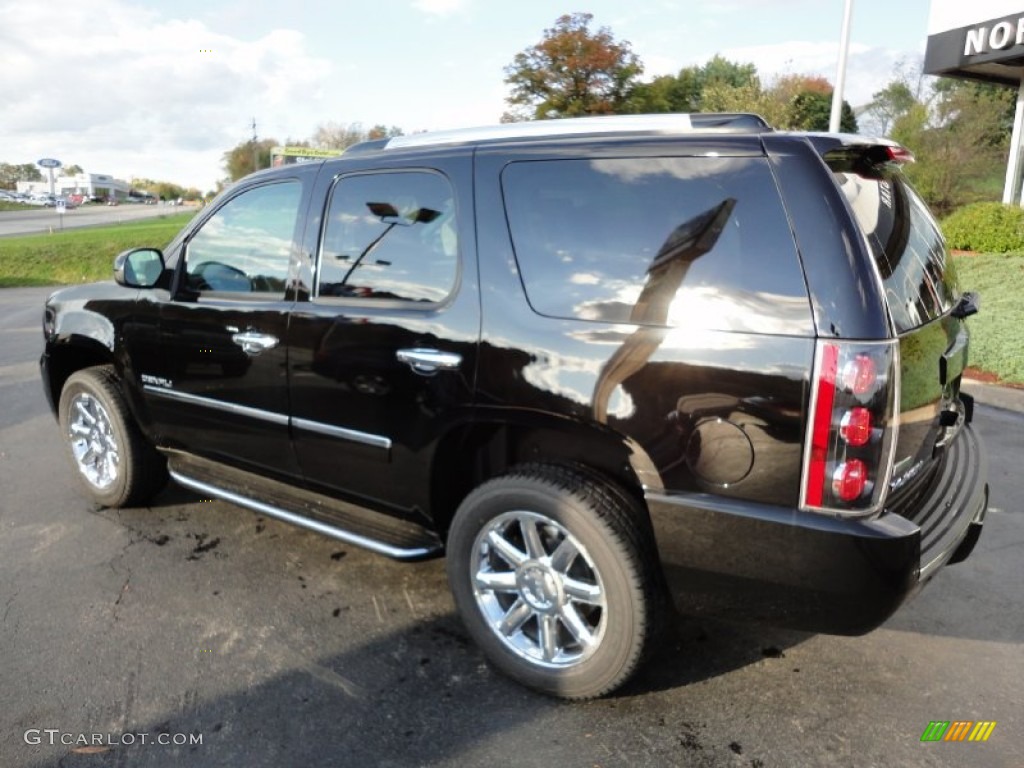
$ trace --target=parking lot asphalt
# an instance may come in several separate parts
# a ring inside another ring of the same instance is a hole
[[[43,288],[0,291],[0,699],[0,766],[39,768],[46,766],[588,766],[1024,766],[1024,472],[1024,415],[980,405],[975,423],[987,443],[992,504],[979,545],[969,561],[946,569],[883,627],[861,638],[836,637],[678,618],[668,644],[636,680],[611,699],[572,704],[553,701],[509,683],[489,668],[454,614],[441,561],[403,565],[169,485],[148,509],[95,510],[81,496],[41,391],[37,368]],[[922,743],[923,731],[933,721],[995,721],[989,741]]]

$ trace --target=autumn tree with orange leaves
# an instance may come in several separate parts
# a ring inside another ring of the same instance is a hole
[[[504,121],[553,118],[620,113],[644,68],[632,50],[629,41],[616,41],[607,26],[591,31],[592,13],[575,13],[559,17],[552,28],[546,29],[540,42],[516,55],[511,64],[505,68],[505,83],[511,86],[511,95],[506,99],[514,110],[502,117]]]

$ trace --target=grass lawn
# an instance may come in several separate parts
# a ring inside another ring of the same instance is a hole
[[[1024,384],[1024,309],[1024,255],[983,254],[974,256],[956,256],[954,260],[962,289],[978,292],[982,299],[979,313],[967,321],[972,334],[969,354],[971,366],[998,375],[1003,381]]]
[[[164,247],[195,213],[190,212],[136,222],[93,228],[70,230],[58,233],[0,238],[0,287],[65,285],[112,279],[112,265],[114,257],[121,251],[137,246]]]

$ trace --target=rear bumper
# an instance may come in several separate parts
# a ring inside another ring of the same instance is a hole
[[[986,462],[981,445],[971,428],[966,426],[947,450],[928,488],[901,515],[888,510],[873,521],[842,520],[807,512],[701,494],[646,494],[667,585],[678,610],[691,615],[710,615],[835,634],[863,634],[885,621],[907,598],[945,564],[965,558],[977,540],[987,506]]]

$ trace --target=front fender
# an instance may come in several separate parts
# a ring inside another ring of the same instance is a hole
[[[47,298],[44,310],[44,349],[40,362],[44,391],[52,412],[56,415],[61,391],[68,377],[77,370],[96,365],[113,364],[119,375],[123,375],[123,364],[119,362],[118,345],[118,319],[126,316],[135,302],[138,291],[121,287],[111,282],[70,287],[53,293]]]

